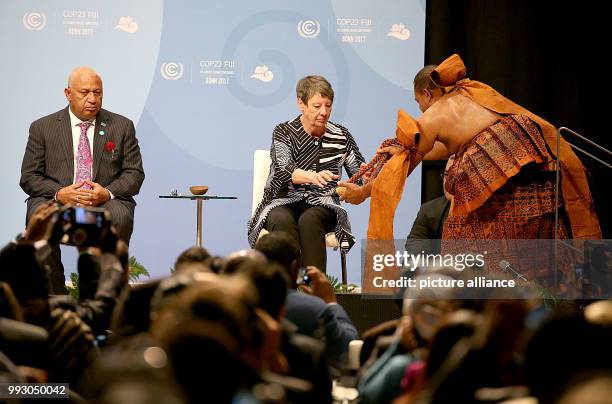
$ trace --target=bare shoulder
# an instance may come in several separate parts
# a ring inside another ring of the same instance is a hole
[[[444,99],[441,99],[427,109],[417,120],[422,130],[422,134],[428,137],[436,138],[440,132],[441,128],[444,128],[448,121],[449,120],[448,115],[449,108],[448,101]]]

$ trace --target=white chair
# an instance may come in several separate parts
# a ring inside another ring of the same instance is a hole
[[[268,178],[271,161],[269,150],[256,150],[254,154],[253,187],[252,213],[254,213],[258,205],[263,198],[264,189]],[[347,282],[346,256],[340,247],[340,246],[334,232],[330,232],[325,235],[326,246],[335,250],[340,250],[341,265],[342,273],[342,284],[346,286]],[[261,237],[269,232],[265,229],[262,229],[258,237]]]
[[[364,341],[362,340],[351,340],[349,343],[347,357],[347,369],[356,371],[360,369],[361,365],[360,356]]]

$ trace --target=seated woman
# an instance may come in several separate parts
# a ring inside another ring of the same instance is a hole
[[[325,272],[326,257],[325,234],[333,230],[341,248],[346,252],[353,246],[354,240],[346,211],[340,205],[340,200],[335,191],[343,165],[349,176],[357,172],[364,160],[350,132],[343,126],[330,122],[334,93],[328,81],[320,76],[306,76],[297,83],[297,102],[301,115],[290,121],[276,125],[273,135],[270,172],[262,200],[248,224],[248,235],[251,246],[255,245],[262,229],[288,232],[302,248],[302,266],[314,266]]]

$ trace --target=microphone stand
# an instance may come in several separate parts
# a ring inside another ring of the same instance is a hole
[[[508,261],[503,260],[500,263],[504,272],[510,272],[515,280],[522,280],[526,282],[528,282],[528,280],[520,273],[514,269]]]
[[[555,173],[555,224],[555,241],[553,253],[553,257],[555,264],[554,279],[555,289],[558,285],[557,254],[557,247],[559,240],[559,209],[558,205],[560,185],[560,163],[559,159],[560,151],[560,140],[563,132],[580,139],[603,152],[609,156],[612,156],[612,152],[600,145],[566,127],[560,127],[557,131],[557,139]],[[570,147],[591,158],[609,169],[612,169],[612,165],[570,142],[566,140]],[[567,246],[578,252],[581,251],[565,242],[561,241]]]

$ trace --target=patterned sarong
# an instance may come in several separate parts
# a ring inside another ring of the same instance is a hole
[[[458,153],[446,172],[445,188],[453,197],[452,207],[444,224],[442,247],[442,253],[478,252],[488,247],[487,266],[497,268],[500,261],[507,261],[527,275],[542,277],[551,272],[551,256],[540,243],[524,243],[518,244],[508,241],[508,248],[503,248],[501,242],[488,243],[483,240],[502,240],[555,239],[555,208],[559,207],[563,213],[562,195],[555,201],[555,173],[548,164],[553,158],[546,145],[539,128],[531,119],[523,115],[508,115],[477,135],[464,149]],[[559,220],[558,238],[565,239],[570,237],[565,220]]]

